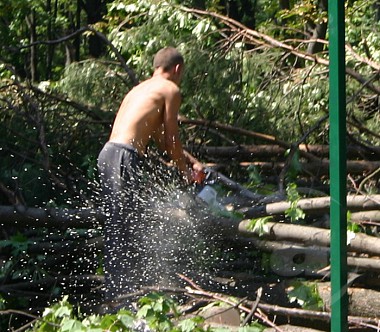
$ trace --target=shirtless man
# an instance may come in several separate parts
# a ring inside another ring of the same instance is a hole
[[[190,169],[187,166],[181,143],[179,138],[178,123],[178,113],[181,102],[181,97],[179,89],[184,67],[183,58],[174,48],[165,48],[156,54],[154,61],[154,66],[155,70],[152,77],[140,84],[127,94],[121,105],[115,120],[109,142],[129,144],[136,148],[139,154],[143,155],[148,142],[152,137],[162,150],[166,151],[171,158],[188,181],[192,180]]]
[[[117,113],[109,140],[105,145],[99,155],[98,165],[105,207],[106,219],[104,228],[105,248],[104,266],[105,274],[105,295],[106,301],[114,300],[118,295],[135,291],[138,285],[138,274],[142,273],[136,266],[141,263],[133,245],[135,234],[141,223],[141,210],[139,198],[143,169],[145,148],[152,138],[160,149],[166,152],[175,164],[187,182],[193,182],[192,172],[187,163],[179,137],[178,116],[181,99],[179,88],[184,68],[184,60],[180,53],[174,48],[169,47],[159,50],[154,59],[154,72],[151,78],[141,83],[130,91],[125,97]],[[203,167],[199,164],[193,165],[193,169],[199,172]]]

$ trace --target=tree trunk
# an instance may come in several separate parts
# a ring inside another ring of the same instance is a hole
[[[320,39],[324,40],[326,38],[327,26],[327,22],[323,21],[321,22],[315,23],[311,23],[308,25],[309,31],[311,34],[311,39]],[[316,41],[312,41],[312,42],[308,44],[307,52],[311,54],[315,54],[320,52],[323,51],[324,45],[324,44]],[[327,0],[320,0],[318,1],[318,5],[319,11],[327,12]]]
[[[377,291],[369,289],[355,288],[348,288],[349,306],[349,314],[354,316],[369,317],[376,318],[380,318],[380,293]],[[318,283],[318,292],[323,301],[327,311],[331,311],[331,288],[330,283]]]
[[[283,146],[270,144],[272,145],[253,145],[223,146],[202,146],[196,151],[208,157],[227,158],[232,158],[241,160],[268,158],[276,158],[276,162],[279,158],[283,158],[287,149]],[[366,149],[353,145],[349,145],[347,148],[347,159],[365,159],[378,161],[380,156],[380,146],[370,146]],[[330,150],[328,145],[312,145],[301,144],[297,147],[301,151],[310,153],[320,158],[328,158]]]
[[[380,161],[347,161],[347,172],[350,174],[364,174],[372,172],[380,168]],[[328,160],[322,160],[319,162],[299,163],[300,169],[300,174],[312,174],[320,176],[329,174],[329,169],[330,165]],[[242,161],[238,164],[242,167],[246,167],[253,166],[257,167],[266,174],[280,173],[284,168],[286,162],[270,162],[260,161],[252,162]],[[213,164],[213,167],[226,167],[229,165],[222,162],[217,164]]]
[[[29,64],[30,68],[29,72],[30,76],[30,81],[35,82],[39,80],[37,68],[38,60],[37,47],[38,46],[34,45],[30,47],[30,55]],[[36,17],[35,12],[33,9],[32,12],[26,17],[26,21],[30,32],[30,44],[32,44],[37,41],[36,24]]]
[[[266,216],[284,214],[286,210],[290,208],[291,204],[292,203],[285,201],[255,207],[242,210],[245,216],[249,218],[256,218]],[[347,209],[351,211],[374,210],[380,208],[380,195],[373,195],[369,196],[361,195],[353,196],[347,196]],[[309,213],[314,213],[321,214],[329,212],[330,204],[330,197],[317,197],[319,198],[301,199],[297,202],[297,207]]]
[[[330,247],[330,230],[323,229],[315,227],[305,226],[290,224],[267,222],[268,231],[262,235],[263,238],[272,240],[291,241],[296,243],[300,243],[304,245],[313,245],[325,247]],[[380,238],[375,237],[360,233],[356,233],[354,238],[350,240],[347,250],[350,251],[362,253],[366,253],[372,255],[380,255]],[[244,220],[239,223],[238,230],[243,236],[261,235],[259,230],[248,230],[247,228],[250,223],[250,220]]]
[[[75,24],[76,30],[79,30],[81,25],[81,0],[77,0],[76,7],[75,20]],[[80,59],[80,39],[81,41],[80,35],[77,35],[74,40],[74,58],[77,63]]]
[[[53,11],[52,6],[52,0],[47,0],[46,6],[46,10],[48,14],[47,35],[47,40],[50,41],[54,39],[52,22],[55,21],[56,17],[56,12]],[[49,44],[48,46],[47,44],[46,61],[46,78],[50,80],[52,77],[52,66],[54,51],[55,45],[51,44]]]
[[[87,16],[87,24],[92,25],[100,21],[105,12],[106,7],[105,6],[106,4],[104,0],[86,0],[85,3],[85,9]],[[91,34],[89,37],[89,54],[96,58],[100,57],[104,52],[105,49],[102,41],[98,35]]]

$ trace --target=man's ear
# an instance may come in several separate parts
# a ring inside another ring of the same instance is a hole
[[[176,64],[178,65],[175,65],[174,69],[175,67],[175,73],[179,73],[181,71],[182,67],[180,64]]]

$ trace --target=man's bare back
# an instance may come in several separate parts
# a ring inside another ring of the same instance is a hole
[[[175,84],[165,79],[152,77],[132,89],[125,97],[119,109],[114,122],[110,138],[110,142],[129,144],[138,149],[139,153],[143,154],[146,146],[149,140],[160,127],[163,123],[163,111],[165,100],[165,96],[168,84],[171,86]]]
[[[160,71],[156,71],[153,77],[141,83],[130,91],[125,97],[119,109],[114,122],[109,142],[129,144],[136,148],[141,155],[144,154],[147,145],[150,139],[154,139],[160,149],[166,151],[182,172],[188,175],[189,171],[184,158],[182,147],[179,137],[178,122],[178,113],[181,101],[180,91],[176,83],[166,77],[165,73]]]

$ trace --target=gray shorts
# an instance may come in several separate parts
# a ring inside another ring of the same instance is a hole
[[[139,269],[139,236],[141,232],[143,211],[141,193],[143,189],[144,165],[145,158],[139,155],[136,149],[130,145],[107,142],[98,156],[98,168],[101,185],[101,196],[105,215],[104,234],[104,261],[105,283],[105,294],[106,300],[113,300],[119,295],[135,291],[135,278],[140,274]]]

